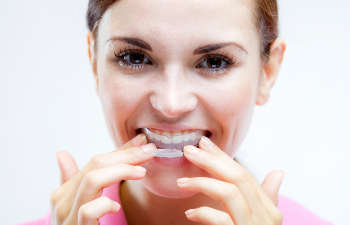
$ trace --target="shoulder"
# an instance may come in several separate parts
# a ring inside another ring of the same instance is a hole
[[[46,216],[30,221],[19,224],[16,225],[50,225],[51,223],[51,214],[49,211]]]
[[[304,207],[299,203],[295,201],[288,197],[281,195],[279,195],[278,209],[280,210],[283,216],[283,225],[297,225],[295,224],[302,225],[332,225],[331,223],[321,218],[317,215],[308,209]]]

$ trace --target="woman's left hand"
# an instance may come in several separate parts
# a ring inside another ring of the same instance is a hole
[[[272,171],[266,178],[261,186],[250,173],[224,152],[209,139],[203,136],[200,141],[199,148],[192,146],[185,146],[184,151],[185,157],[194,164],[212,175],[215,178],[203,177],[181,178],[177,180],[178,186],[185,190],[193,192],[200,192],[214,199],[219,201],[223,204],[225,211],[218,210],[213,208],[205,206],[185,211],[186,215],[189,220],[209,225],[281,225],[283,219],[282,214],[277,207],[278,201],[278,193],[283,177],[283,171]]]

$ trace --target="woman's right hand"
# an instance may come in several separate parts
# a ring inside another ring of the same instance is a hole
[[[61,174],[61,186],[52,192],[50,197],[51,209],[51,225],[99,225],[98,219],[107,213],[117,212],[121,208],[118,203],[102,195],[103,188],[107,187],[122,180],[135,180],[143,178],[146,173],[146,169],[137,165],[153,158],[152,151],[156,149],[155,144],[148,144],[144,134],[140,134],[116,150],[112,152],[97,155],[92,158],[84,168],[80,171],[74,159],[69,153],[62,151],[57,153],[57,158]]]

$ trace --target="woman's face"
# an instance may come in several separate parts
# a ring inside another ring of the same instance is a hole
[[[122,0],[114,3],[105,13],[98,29],[97,51],[92,58],[97,85],[97,91],[103,107],[108,128],[117,147],[137,135],[138,128],[157,128],[164,131],[173,130],[199,129],[211,132],[210,139],[229,155],[234,156],[248,129],[254,108],[259,98],[259,85],[263,70],[260,57],[260,41],[254,22],[252,1],[240,0],[201,1],[191,0],[168,1],[162,0],[136,0],[130,1]],[[185,176],[210,176],[189,162],[175,166],[163,165],[152,159],[143,165],[148,171],[142,182],[147,189],[156,194],[168,197],[183,197],[188,196],[176,187],[176,179]]]

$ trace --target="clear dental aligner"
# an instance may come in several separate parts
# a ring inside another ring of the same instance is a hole
[[[157,150],[153,152],[153,156],[161,158],[174,158],[183,157],[183,153],[182,150],[174,149],[157,149]]]
[[[160,133],[144,127],[141,131],[146,134],[147,140],[149,143],[153,143],[157,146],[157,150],[153,152],[153,156],[161,158],[179,158],[184,156],[182,149],[187,145],[197,145],[200,139],[206,133],[202,130],[196,130],[185,132],[164,132]]]

